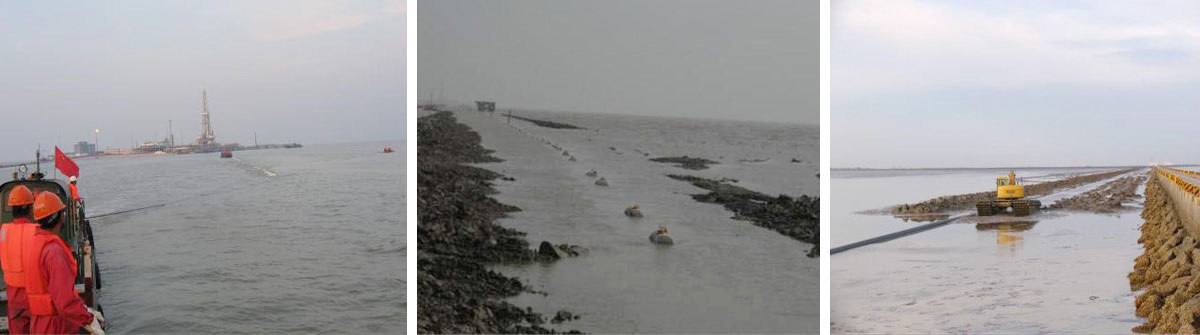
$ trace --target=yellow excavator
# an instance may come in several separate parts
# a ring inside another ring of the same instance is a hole
[[[979,201],[977,205],[978,216],[990,216],[999,212],[1003,212],[1011,207],[1014,216],[1021,217],[1030,215],[1031,212],[1040,209],[1041,205],[1040,201],[1036,200],[1030,200],[1025,197],[1024,187],[1018,183],[1014,172],[1010,171],[1009,175],[1006,177],[1001,176],[996,179],[996,189],[997,195],[996,199]]]

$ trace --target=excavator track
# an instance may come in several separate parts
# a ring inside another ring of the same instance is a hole
[[[1025,200],[1017,200],[1012,203],[1013,212],[1014,216],[1021,217],[1030,215],[1030,202]]]
[[[990,201],[981,201],[977,203],[977,212],[978,216],[990,216],[994,214],[994,207]]]

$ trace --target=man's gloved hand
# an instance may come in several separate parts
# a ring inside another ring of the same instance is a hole
[[[101,312],[98,311],[90,307],[87,307],[87,309],[94,317],[94,319],[98,319],[100,323],[103,323],[105,320]]]
[[[90,334],[97,335],[104,335],[105,333],[102,326],[102,322],[104,322],[104,317],[100,312],[93,309],[89,307],[88,310],[93,316],[93,320],[92,323],[84,327]]]
[[[84,327],[90,334],[95,335],[105,335],[106,333],[100,325],[99,320],[94,318],[92,323],[89,325]]]

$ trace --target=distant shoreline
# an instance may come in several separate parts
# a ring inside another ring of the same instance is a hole
[[[614,112],[575,111],[517,108],[497,108],[495,113],[500,114],[505,114],[510,110],[514,112],[514,116],[518,113],[544,113],[578,115],[595,115],[660,119],[695,120],[721,122],[743,123],[761,125],[784,126],[788,127],[819,128],[819,124],[806,123],[798,120],[780,120],[772,121],[753,119],[742,119],[722,118],[703,116],[657,115],[649,115],[628,113]],[[445,111],[458,112],[477,112],[472,106],[463,104],[444,104]],[[419,109],[418,117],[428,116],[430,114],[422,114]]]
[[[109,157],[124,156],[132,156],[155,155],[152,153],[140,153],[138,154],[107,155],[103,155],[75,156],[67,156],[73,160],[81,160],[88,159]],[[17,167],[21,165],[32,166],[36,165],[38,163],[34,161],[26,161],[28,162],[8,163],[0,163],[0,168],[6,168]],[[54,159],[40,161],[43,163],[48,163],[53,167]]]
[[[944,167],[932,168],[928,167],[914,168],[831,168],[830,172],[837,171],[926,171],[949,170],[991,170],[1014,169],[1076,169],[1083,168],[1114,169],[1143,168],[1149,165],[1129,165],[1127,166],[1037,166],[1015,167]],[[1195,166],[1198,164],[1175,164],[1171,166]]]
[[[389,139],[373,139],[351,140],[336,140],[336,142],[322,142],[303,145],[307,146],[318,146],[327,145],[348,144],[387,143],[406,143],[408,139],[400,138],[393,138]],[[118,156],[143,156],[148,155],[155,156],[154,152],[143,152],[143,154],[98,155],[80,156],[71,156],[71,154],[67,154],[67,157],[71,157],[71,160],[83,160],[87,158]],[[0,168],[4,168],[17,167],[21,164],[34,164],[34,161],[27,161],[17,162],[12,161],[8,162],[0,162]],[[246,150],[254,150],[281,149],[279,148],[262,148],[258,149],[243,149]],[[192,152],[192,154],[209,154],[209,152]],[[282,144],[263,144],[259,146],[274,145],[284,145]],[[53,163],[54,160],[41,161],[46,164],[46,162]],[[165,156],[174,156],[175,154],[166,154]],[[253,146],[246,146],[246,148],[253,148]],[[187,155],[185,154],[177,154],[179,155]],[[236,151],[243,151],[241,150],[233,150]]]
[[[163,154],[147,153],[137,153],[135,154],[121,154],[99,155],[77,156],[72,156],[68,154],[68,157],[77,161],[98,158],[141,156],[165,156],[186,155],[188,154],[181,154],[167,153]],[[401,138],[399,139],[379,139],[355,141],[321,142],[322,143],[305,144],[306,147],[315,146],[350,144],[389,143],[394,142],[405,143],[406,139]],[[15,167],[19,166],[23,164],[31,166],[36,163],[33,161],[25,161],[23,162],[0,162],[0,169]],[[251,149],[233,150],[236,151],[245,151],[275,149],[280,149],[280,147],[270,148],[264,148],[254,149],[247,147]],[[49,160],[44,160],[41,162],[53,164],[53,159]],[[192,154],[204,154],[202,153],[189,153]],[[266,144],[261,146],[268,146]]]

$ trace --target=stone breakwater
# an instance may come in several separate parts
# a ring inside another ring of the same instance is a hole
[[[679,156],[677,157],[663,157],[650,159],[650,161],[664,163],[676,163],[675,167],[692,170],[703,170],[708,168],[708,165],[718,164],[719,162],[702,158],[683,156]]]
[[[584,130],[587,128],[580,127],[573,125],[564,123],[549,121],[540,120],[524,117],[514,115],[510,115],[511,118],[517,119],[529,122],[541,127],[547,128],[558,129],[575,129]]]
[[[456,120],[449,112],[441,112],[418,120],[418,329],[419,333],[555,333],[554,329],[543,328],[546,318],[528,308],[523,309],[503,300],[527,291],[520,281],[487,269],[486,265],[492,263],[523,263],[554,260],[546,252],[563,251],[563,255],[572,256],[579,253],[571,245],[551,246],[545,253],[534,252],[524,237],[525,233],[495,225],[495,220],[520,209],[497,201],[488,195],[497,193],[491,181],[501,177],[499,173],[465,164],[501,161],[480,145],[481,139],[478,134]]]
[[[943,213],[953,211],[974,210],[977,202],[985,200],[995,199],[996,192],[994,190],[984,192],[944,196],[913,204],[903,204],[891,207],[888,213],[895,215],[927,214],[934,213]],[[1052,193],[1054,190],[1077,186],[1110,178],[1132,171],[1131,169],[1097,173],[1071,177],[1061,180],[1046,182],[1025,186],[1025,192],[1027,196],[1038,196]]]
[[[1123,177],[1105,184],[1094,190],[1055,202],[1049,208],[1085,211],[1097,213],[1113,213],[1134,208],[1122,204],[1142,197],[1136,193],[1137,187],[1147,180],[1148,176]]]
[[[671,174],[670,178],[688,182],[695,186],[709,191],[709,193],[692,195],[694,199],[700,202],[722,204],[727,209],[735,213],[734,219],[749,221],[759,226],[770,229],[793,238],[813,245],[807,257],[816,257],[819,253],[819,218],[820,198],[803,195],[797,198],[781,195],[774,197],[720,181],[697,177]]]
[[[1197,248],[1197,242],[1184,228],[1167,193],[1156,179],[1151,178],[1147,185],[1145,193],[1145,206],[1141,215],[1144,220],[1139,241],[1144,246],[1144,253],[1135,259],[1133,270],[1129,275],[1131,290],[1145,290],[1135,298],[1136,315],[1148,319],[1145,323],[1131,329],[1140,333],[1196,333],[1200,323],[1200,252]]]

